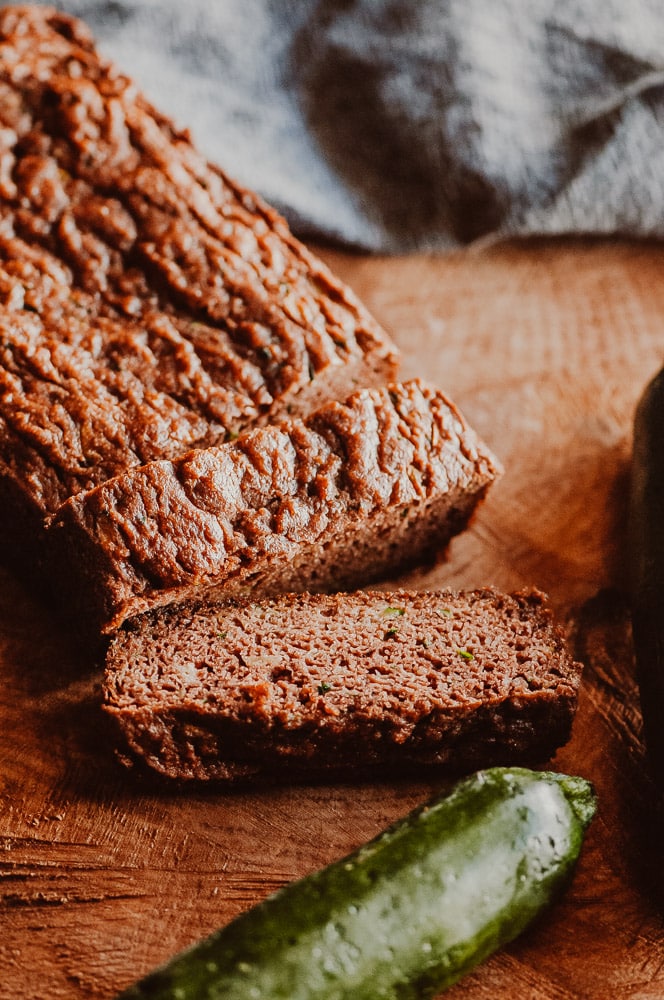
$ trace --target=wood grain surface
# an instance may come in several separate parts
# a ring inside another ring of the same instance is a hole
[[[535,927],[446,994],[451,1000],[664,998],[664,924],[660,869],[664,869],[659,809],[646,772],[625,594],[625,507],[633,409],[642,388],[664,361],[664,248],[648,245],[559,241],[473,249],[457,255],[378,259],[323,252],[389,330],[404,350],[406,375],[422,374],[448,391],[499,456],[507,469],[469,532],[452,545],[447,563],[404,580],[418,587],[495,585],[509,590],[531,583],[545,590],[569,627],[577,654],[586,663],[582,693],[571,742],[553,762],[554,768],[582,774],[595,782],[601,803],[570,890]],[[100,715],[98,668],[53,619],[6,574],[0,576],[0,996],[4,1000],[104,1000],[151,968],[286,882],[343,855],[442,786],[432,779],[349,786],[287,787],[237,792],[160,790],[137,782],[115,762]]]

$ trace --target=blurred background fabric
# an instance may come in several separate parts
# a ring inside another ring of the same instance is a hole
[[[660,0],[279,0],[66,0],[49,4],[82,17],[95,32],[100,50],[136,79],[151,101],[189,130],[202,150],[239,182],[254,189],[284,213],[298,234],[381,252],[446,249],[478,240],[517,234],[612,234],[664,238],[664,3]]]

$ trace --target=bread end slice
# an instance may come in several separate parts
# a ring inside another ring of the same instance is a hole
[[[385,388],[359,391],[342,403],[329,403],[309,417],[247,432],[232,443],[191,452],[177,460],[148,463],[69,499],[58,511],[49,530],[53,562],[66,604],[108,633],[130,617],[156,607],[190,599],[273,595],[287,591],[329,591],[355,589],[432,561],[466,524],[500,470],[498,462],[443,393],[417,379]]]

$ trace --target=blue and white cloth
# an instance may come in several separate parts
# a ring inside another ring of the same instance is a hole
[[[478,239],[517,234],[614,234],[664,238],[664,4],[659,0],[184,0],[65,0],[51,5],[83,17],[95,32],[101,50],[135,78],[153,103],[191,131],[198,146],[241,183],[256,190],[282,211],[298,234],[381,252],[450,248]]]

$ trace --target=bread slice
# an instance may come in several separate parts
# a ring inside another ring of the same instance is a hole
[[[127,763],[137,762],[169,778],[233,782],[258,777],[353,777],[425,766],[441,766],[454,771],[515,762],[544,762],[569,737],[582,667],[572,659],[543,595],[535,591],[504,595],[489,589],[468,593],[360,592],[341,595],[286,595],[256,603],[186,604],[136,618],[112,639],[107,655],[104,688],[105,708],[114,723],[121,755]]]
[[[0,8],[0,509],[6,529],[0,533],[5,558],[32,580],[42,577],[43,520],[72,495],[146,461],[175,458],[193,448],[219,444],[247,427],[314,410],[330,399],[344,398],[358,387],[382,385],[397,378],[400,354],[392,341],[345,285],[293,237],[284,220],[252,193],[241,188],[199,154],[188,136],[150,106],[127,77],[98,54],[88,30],[80,21],[41,5]]]
[[[462,529],[500,470],[499,464],[442,392],[416,380],[380,389],[359,391],[343,403],[329,403],[306,420],[294,420],[244,433],[235,442],[189,453],[180,459],[148,463],[74,497],[60,507],[49,527],[49,543],[62,599],[85,620],[97,622],[102,631],[111,632],[127,618],[165,604],[205,596],[221,598],[307,590],[324,591],[355,588],[433,560],[453,535]]]

